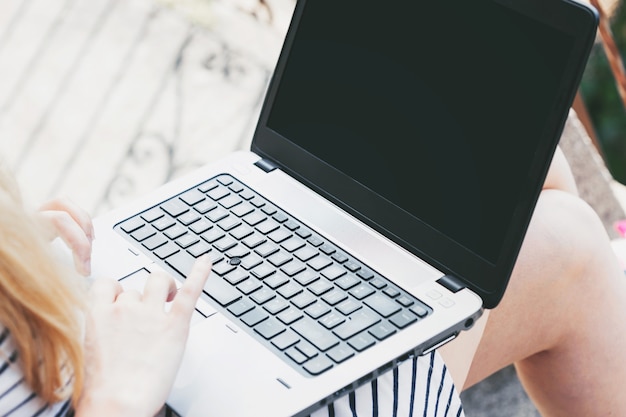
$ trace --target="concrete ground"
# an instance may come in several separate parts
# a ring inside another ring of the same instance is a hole
[[[28,202],[34,205],[52,196],[67,195],[95,216],[131,200],[170,179],[234,150],[247,148],[255,125],[265,88],[278,55],[295,0],[270,0],[272,14],[251,0],[3,0],[0,4],[0,160],[15,172]],[[573,164],[583,195],[599,211],[609,231],[614,221],[625,216],[616,197],[624,190],[611,180],[576,118],[572,114],[563,141],[567,156]],[[522,417],[538,415],[521,388],[512,368],[507,368],[463,394],[467,417]]]

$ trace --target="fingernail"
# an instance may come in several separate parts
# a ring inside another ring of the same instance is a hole
[[[90,260],[87,260],[83,262],[83,271],[86,276],[92,275],[91,274],[91,264]]]

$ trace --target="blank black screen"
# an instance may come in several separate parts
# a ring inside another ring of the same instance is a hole
[[[307,2],[294,39],[268,119],[269,128],[381,196],[417,220],[430,226],[491,263],[496,263],[513,214],[527,186],[527,177],[550,111],[556,103],[559,85],[571,48],[570,37],[491,1],[477,0],[451,0],[443,2],[336,0],[312,0]]]

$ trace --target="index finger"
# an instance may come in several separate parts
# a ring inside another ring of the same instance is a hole
[[[170,314],[182,315],[185,317],[190,317],[194,309],[196,303],[202,291],[211,270],[212,265],[207,255],[197,259],[189,275],[177,293],[172,303]]]

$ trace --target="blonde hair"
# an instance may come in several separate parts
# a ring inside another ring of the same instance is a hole
[[[83,381],[83,359],[81,315],[83,288],[69,277],[76,277],[73,272],[65,270],[57,261],[50,244],[42,234],[40,225],[34,215],[29,215],[22,204],[16,184],[12,177],[0,167],[0,322],[10,333],[17,347],[20,368],[28,385],[46,402],[53,403],[71,397],[74,404],[78,400]]]

